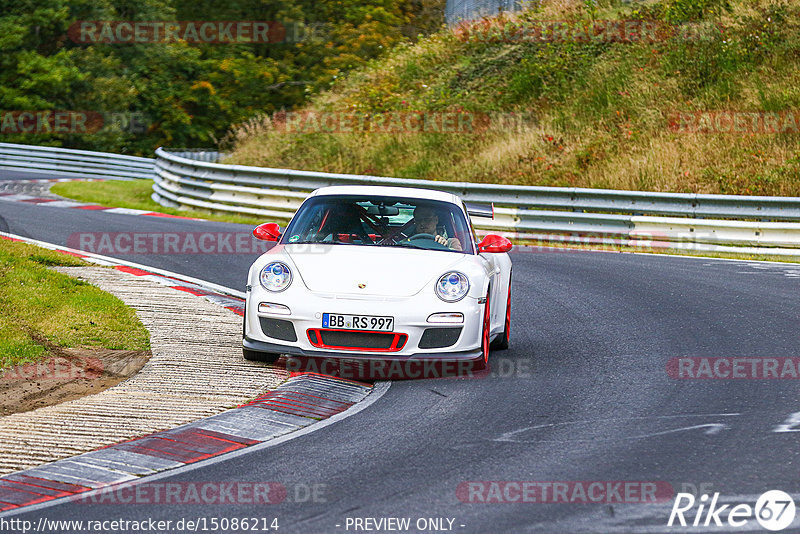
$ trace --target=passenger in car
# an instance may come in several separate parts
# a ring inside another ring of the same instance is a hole
[[[331,206],[324,216],[318,235],[318,239],[325,242],[334,241],[343,242],[347,243],[352,242],[354,238],[359,241],[371,244],[373,242],[364,229],[364,225],[357,207],[352,204],[337,204]]]

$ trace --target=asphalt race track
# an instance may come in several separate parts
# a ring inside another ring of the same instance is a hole
[[[720,492],[719,502],[753,504],[761,493],[774,489],[800,494],[800,431],[787,422],[800,408],[796,379],[673,379],[666,372],[669,359],[695,357],[800,357],[800,266],[618,253],[557,251],[511,254],[514,265],[513,325],[510,350],[492,353],[490,375],[480,378],[438,379],[394,382],[384,396],[358,414],[295,439],[162,478],[158,482],[279,482],[290,492],[284,502],[272,505],[124,504],[69,502],[16,516],[23,519],[120,519],[278,518],[279,532],[354,532],[353,518],[410,518],[412,527],[419,518],[447,518],[456,532],[674,532],[699,530],[667,525],[675,493],[702,487],[706,493]],[[74,232],[250,231],[249,227],[231,224],[128,216],[0,201],[0,229],[60,245]],[[668,484],[673,489],[661,503],[621,502],[586,503],[573,495],[568,502],[462,502],[488,497],[489,481],[525,481],[582,483],[632,481]],[[252,254],[194,255],[130,255],[122,258],[178,272],[242,291]],[[763,531],[753,519],[743,531]],[[302,490],[317,485],[316,499]]]

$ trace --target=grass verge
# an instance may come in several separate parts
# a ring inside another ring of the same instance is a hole
[[[100,182],[94,182],[73,181],[54,184],[50,190],[55,194],[81,202],[92,203],[105,206],[145,210],[173,215],[211,220],[215,221],[255,225],[270,221],[253,216],[219,214],[204,210],[189,210],[170,208],[162,206],[151,199],[153,180],[134,180],[130,181],[114,180]]]
[[[87,264],[78,258],[26,244],[0,238],[0,369],[32,362],[52,356],[52,349],[77,347],[143,351],[149,349],[149,334],[132,310],[115,297],[87,283],[49,269],[50,266],[82,266]]]

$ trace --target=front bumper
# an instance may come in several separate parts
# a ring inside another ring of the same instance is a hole
[[[309,351],[296,347],[257,341],[244,337],[244,347],[250,350],[273,353],[281,353],[286,355],[285,366],[287,371],[303,373],[319,373],[346,379],[371,381],[380,380],[403,380],[457,378],[478,378],[487,375],[481,350],[441,353],[432,358],[430,354],[424,353],[398,358],[390,355],[362,354],[346,354],[341,352]]]
[[[466,351],[430,352],[419,352],[410,354],[384,353],[373,353],[342,351],[325,351],[317,349],[309,350],[297,346],[256,340],[245,336],[243,340],[243,348],[250,350],[275,354],[283,354],[291,356],[313,358],[335,358],[353,360],[421,360],[434,359],[438,361],[473,361],[482,360],[483,356],[480,347]]]
[[[455,361],[482,359],[481,336],[484,304],[475,298],[467,297],[456,303],[444,303],[431,291],[409,297],[389,297],[357,295],[339,295],[314,293],[297,285],[282,293],[271,293],[255,285],[247,295],[243,347],[249,350],[290,355],[300,357],[395,360],[428,359]],[[390,316],[394,318],[393,332],[403,339],[402,343],[393,343],[391,349],[371,349],[364,347],[330,347],[315,332],[322,330],[322,313],[367,316]],[[450,329],[461,328],[456,340],[445,346],[430,344],[431,336],[424,338],[426,331]],[[440,323],[428,322],[433,313],[462,313],[463,323]],[[290,323],[290,335],[279,335],[264,327],[264,320]],[[290,313],[259,312],[259,303],[270,303],[288,307]]]

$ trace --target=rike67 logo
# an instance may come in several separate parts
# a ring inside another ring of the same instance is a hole
[[[708,494],[703,494],[698,500],[691,493],[678,493],[673,504],[667,526],[700,527],[707,531],[709,527],[730,528],[742,528],[754,519],[765,529],[772,531],[780,531],[785,529],[793,523],[796,513],[794,499],[788,494],[779,490],[771,490],[760,495],[753,507],[745,503],[735,503],[719,504],[719,493],[714,493],[710,500]]]

